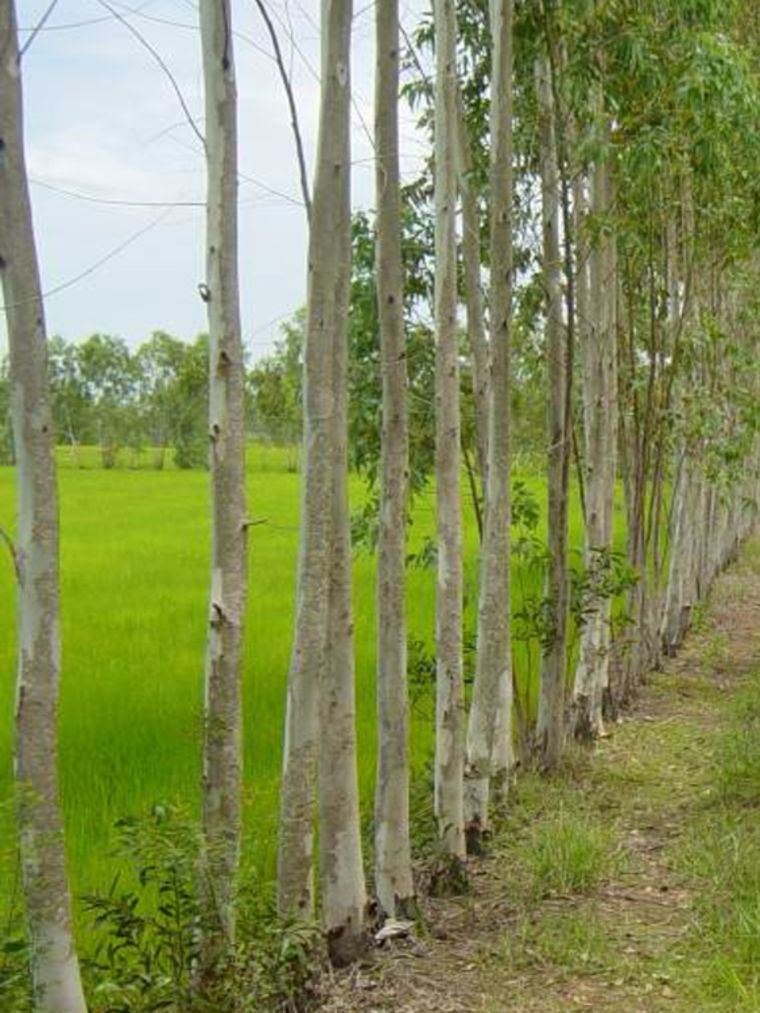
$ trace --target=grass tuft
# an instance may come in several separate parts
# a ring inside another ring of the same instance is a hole
[[[534,894],[540,896],[552,894],[589,894],[608,877],[614,863],[613,836],[609,831],[580,816],[571,814],[561,808],[556,817],[536,826],[527,839],[526,864]]]

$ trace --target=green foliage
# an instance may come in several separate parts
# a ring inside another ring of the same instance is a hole
[[[124,448],[130,450],[130,461],[134,467],[145,444],[153,448],[152,465],[159,469],[164,466],[166,447],[173,447],[175,463],[182,468],[202,467],[207,464],[208,342],[203,334],[190,345],[158,330],[133,353],[120,338],[97,334],[78,344],[68,343],[58,336],[49,340],[48,363],[53,415],[59,442],[68,444],[76,461],[81,464],[80,448],[86,444],[98,444],[102,466],[109,469],[118,467]]]
[[[196,896],[200,844],[198,828],[185,812],[173,806],[157,805],[145,819],[121,819],[117,825],[119,845],[116,857],[124,869],[131,869],[135,885],[121,888],[119,874],[107,894],[84,897],[84,909],[92,921],[98,943],[92,953],[85,955],[83,964],[98,1013],[155,1013],[161,1009],[183,1013],[209,1013],[213,1010],[248,1013],[265,1008],[296,1008],[306,999],[319,963],[320,932],[316,926],[284,922],[277,919],[269,891],[262,891],[255,878],[242,887],[238,899],[241,914],[236,947],[206,981],[197,981],[200,935],[200,912]]]
[[[247,380],[253,420],[252,429],[256,436],[283,445],[298,443],[302,432],[302,381],[304,332],[306,320],[303,308],[297,312],[291,321],[284,323],[281,329],[282,336],[275,344],[273,352],[256,363],[249,372]]]
[[[120,819],[116,825],[117,846],[114,857],[122,869],[131,870],[136,880],[135,887],[121,887],[122,872],[117,873],[106,896],[88,895],[83,900],[85,912],[89,917],[100,941],[93,952],[85,956],[84,967],[94,983],[93,991],[98,1001],[104,1002],[104,1013],[149,1013],[168,1008],[186,1009],[191,1002],[193,969],[197,962],[198,912],[194,883],[199,843],[197,833],[186,815],[172,807],[159,805],[144,819]]]
[[[379,329],[376,296],[374,223],[368,214],[361,212],[354,216],[352,226],[352,277],[349,343],[349,450],[351,467],[366,479],[372,491],[379,482],[382,411],[382,388]],[[402,221],[402,253],[406,282],[405,288],[406,358],[408,380],[409,426],[409,484],[412,497],[423,489],[432,470],[434,454],[434,347],[430,328],[418,321],[415,311],[418,301],[428,292],[430,247],[424,250],[424,241],[416,232],[416,223],[407,198]]]
[[[435,698],[436,674],[436,660],[434,655],[428,648],[424,641],[418,638],[409,638],[407,645],[407,671],[409,702],[412,708],[425,708],[429,713],[429,706]]]
[[[571,589],[570,610],[578,630],[582,629],[590,616],[597,612],[603,602],[621,597],[636,586],[640,579],[638,573],[630,566],[624,553],[605,548],[592,548],[584,566],[571,569]]]

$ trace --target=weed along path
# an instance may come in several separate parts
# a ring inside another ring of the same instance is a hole
[[[526,773],[519,780],[488,856],[473,864],[471,892],[463,897],[423,902],[430,930],[381,954],[373,964],[334,976],[327,989],[323,1010],[408,1013],[546,1013],[582,1009],[614,1013],[760,1010],[760,537],[747,543],[738,562],[716,581],[709,603],[699,610],[682,652],[649,678],[633,708],[592,751],[574,750],[560,775],[547,781]]]

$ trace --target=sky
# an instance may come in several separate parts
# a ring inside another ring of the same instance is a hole
[[[206,327],[205,305],[197,294],[204,277],[204,212],[205,170],[201,144],[186,118],[170,80],[156,59],[126,26],[131,25],[151,44],[168,68],[201,132],[203,102],[197,3],[190,0],[59,0],[22,60],[27,161],[49,334],[80,341],[96,331],[122,337],[132,348],[159,329],[189,340]],[[239,116],[241,304],[244,340],[253,360],[270,350],[282,324],[305,302],[307,232],[285,93],[271,55],[270,42],[253,0],[232,0]],[[266,0],[288,62],[311,174],[316,144],[319,90],[319,0]],[[369,0],[355,0],[353,39],[352,186],[354,208],[372,206],[374,181],[372,130],[374,4]],[[413,177],[427,151],[410,113],[402,112],[402,175]],[[52,0],[16,0],[22,48]],[[425,0],[402,0],[402,22],[411,30]],[[4,316],[0,313],[0,353],[7,347]]]

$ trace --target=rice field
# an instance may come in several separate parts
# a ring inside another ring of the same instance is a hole
[[[63,671],[60,706],[60,771],[72,883],[75,895],[108,888],[116,870],[108,849],[113,822],[119,817],[143,813],[159,801],[182,801],[197,809],[200,777],[200,723],[209,545],[207,473],[199,471],[99,469],[95,452],[84,452],[77,468],[63,449],[60,460]],[[245,664],[246,856],[262,876],[272,877],[276,842],[277,797],[286,679],[291,641],[299,506],[299,476],[293,471],[294,451],[254,445],[248,452],[249,515],[260,522],[250,530],[250,584]],[[358,551],[354,566],[360,781],[364,809],[371,808],[375,770],[374,687],[375,651],[374,556]],[[12,843],[10,808],[1,804],[11,796],[14,675],[14,597],[11,567],[6,553],[0,557],[0,853]],[[433,650],[435,569],[411,567],[408,586],[409,636]],[[429,759],[433,738],[430,693],[412,711],[412,756],[417,770]],[[477,534],[469,504],[466,511],[466,630],[475,632]],[[411,552],[435,533],[434,491],[430,489],[416,503],[410,537]],[[11,529],[15,506],[12,468],[0,468],[0,524]],[[533,576],[514,562],[516,609]],[[538,475],[523,474],[521,479],[543,508],[544,483]],[[571,513],[571,545],[582,545],[581,511],[574,502]],[[522,678],[533,680],[524,645],[517,645],[516,661]],[[359,479],[351,479],[352,502],[359,504],[366,493]],[[539,653],[534,644],[529,661],[534,669]],[[618,507],[618,525],[622,532],[622,507]]]

